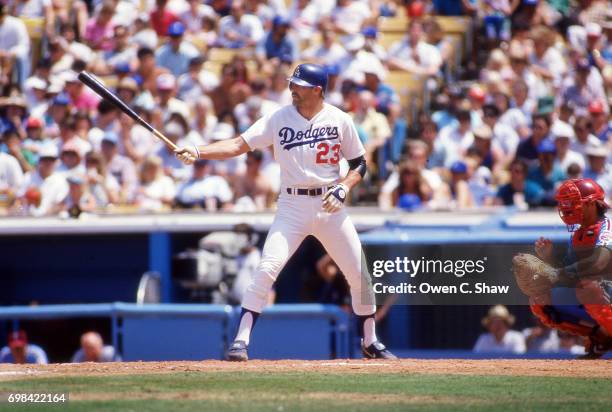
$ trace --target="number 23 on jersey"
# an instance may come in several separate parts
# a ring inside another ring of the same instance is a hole
[[[340,157],[339,153],[340,149],[340,144],[335,144],[331,146],[327,142],[322,142],[317,145],[317,149],[316,164],[338,164]]]

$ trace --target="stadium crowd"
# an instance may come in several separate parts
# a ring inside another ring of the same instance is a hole
[[[554,188],[567,177],[585,176],[595,179],[612,198],[612,129],[610,123],[610,93],[612,89],[612,14],[606,0],[291,0],[0,0],[0,197],[8,214],[38,216],[59,214],[76,217],[85,212],[122,210],[151,211],[199,207],[209,210],[255,211],[273,207],[280,185],[280,171],[270,150],[256,151],[229,161],[201,161],[186,167],[148,131],[91,92],[76,77],[84,69],[101,77],[137,112],[178,145],[199,144],[231,138],[245,130],[258,118],[291,101],[286,79],[298,62],[309,61],[325,65],[330,79],[326,100],[352,114],[367,152],[369,176],[353,200],[354,204],[378,204],[381,209],[403,208],[460,209],[494,205],[514,205],[521,208],[554,206]],[[455,51],[436,16],[463,16],[474,34],[462,67],[449,71]],[[385,82],[392,72],[416,78],[431,98],[412,116],[401,91]],[[381,42],[381,22],[405,17],[405,36],[386,46]],[[211,57],[220,51],[233,52],[221,65]],[[39,21],[39,38],[34,41],[28,22]]]

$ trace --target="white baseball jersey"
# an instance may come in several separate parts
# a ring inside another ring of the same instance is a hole
[[[340,178],[340,169],[339,162],[342,157],[349,160],[357,158],[365,154],[365,150],[360,140],[352,119],[348,114],[329,104],[324,103],[323,109],[309,120],[303,117],[292,104],[261,118],[241,135],[251,149],[262,149],[273,144],[275,157],[281,168],[281,187],[311,188],[324,186],[337,182]]]

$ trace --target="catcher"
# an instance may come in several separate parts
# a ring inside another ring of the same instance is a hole
[[[555,197],[558,203],[557,207],[562,220],[572,232],[568,252],[561,265],[556,264],[553,254],[552,240],[540,238],[535,242],[535,251],[538,257],[522,254],[516,256],[513,261],[515,276],[520,287],[530,298],[530,308],[547,326],[587,338],[585,348],[587,352],[582,358],[589,359],[598,359],[612,348],[612,263],[612,231],[610,219],[605,215],[608,208],[603,190],[593,179],[572,179],[564,182],[559,188]]]

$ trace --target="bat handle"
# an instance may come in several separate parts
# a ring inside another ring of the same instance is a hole
[[[162,133],[155,129],[153,129],[152,132],[156,137],[160,139],[168,146],[172,149],[174,150],[178,149],[178,147],[175,143],[170,140],[164,135]]]

